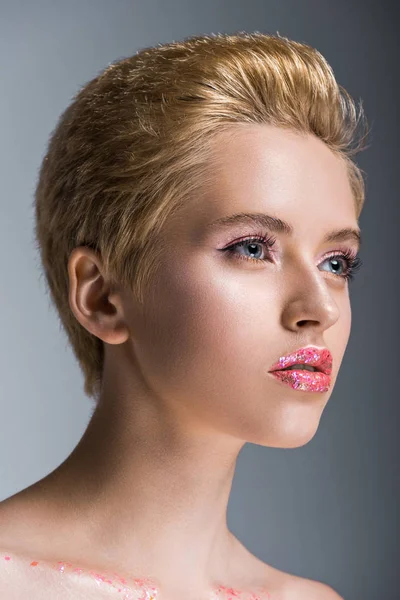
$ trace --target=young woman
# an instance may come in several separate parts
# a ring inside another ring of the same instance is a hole
[[[366,121],[319,52],[305,44],[258,32],[196,37],[143,50],[108,67],[79,91],[53,131],[41,169],[35,198],[37,242],[49,291],[85,378],[85,393],[94,399],[95,410],[80,443],[53,473],[0,503],[0,597],[10,599],[117,598],[171,600],[302,600],[333,600],[342,597],[326,583],[292,575],[264,563],[248,551],[227,527],[226,513],[237,457],[246,442],[279,448],[296,448],[312,440],[334,386],[351,331],[350,281],[360,264],[358,221],[365,197],[363,177],[350,156],[362,147],[364,136],[354,146],[359,124]]]

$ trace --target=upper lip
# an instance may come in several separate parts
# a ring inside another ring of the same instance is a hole
[[[306,346],[292,352],[285,356],[281,356],[277,362],[270,368],[270,372],[284,369],[295,364],[306,364],[314,367],[327,375],[330,375],[332,371],[332,356],[330,352],[327,348],[319,348],[315,346]]]

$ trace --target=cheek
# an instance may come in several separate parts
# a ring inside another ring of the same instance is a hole
[[[349,296],[343,294],[337,301],[339,312],[339,318],[335,324],[325,332],[324,339],[325,343],[331,351],[334,358],[333,365],[333,374],[337,377],[348,342],[350,336],[352,319],[351,308]]]
[[[346,346],[349,338],[351,329],[352,317],[350,298],[348,294],[347,295],[343,294],[343,296],[339,305],[340,316],[338,320],[338,326],[340,341],[342,345]]]
[[[231,268],[216,261],[214,256],[213,266],[208,260],[199,261],[195,264],[162,270],[157,280],[154,296],[154,304],[148,309],[143,330],[143,338],[140,344],[143,359],[148,375],[163,394],[194,396],[200,395],[203,406],[214,401],[216,396],[222,400],[222,395],[228,397],[257,392],[256,387],[262,384],[260,373],[267,370],[273,358],[268,352],[269,340],[277,337],[279,320],[276,286],[273,281],[260,285],[259,277],[266,277],[265,273]]]

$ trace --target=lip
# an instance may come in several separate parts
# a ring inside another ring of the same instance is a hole
[[[315,346],[306,346],[308,347],[303,347],[285,356],[281,356],[277,362],[271,367],[269,372],[274,372],[279,371],[295,364],[306,364],[314,367],[324,374],[329,376],[332,371],[332,364],[333,360],[330,351],[326,348],[319,348]],[[308,373],[313,373],[309,371],[302,371]],[[296,371],[288,371],[288,373],[293,372],[298,372]]]
[[[324,392],[328,391],[331,383],[332,361],[332,356],[330,352],[327,348],[319,348],[315,346],[308,346],[299,349],[288,355],[280,357],[278,361],[271,368],[269,372],[274,378],[296,390],[310,392]],[[302,369],[297,369],[286,371],[282,369],[295,364],[307,364],[314,367],[319,370],[314,372]]]

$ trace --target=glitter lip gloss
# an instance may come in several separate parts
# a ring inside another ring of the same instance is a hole
[[[275,379],[291,387],[295,390],[310,392],[327,392],[331,384],[332,360],[332,356],[328,349],[320,349],[314,346],[309,346],[298,350],[286,356],[282,356],[271,368],[269,372]],[[282,370],[295,364],[303,364],[313,366],[319,370],[311,371],[303,369]]]

